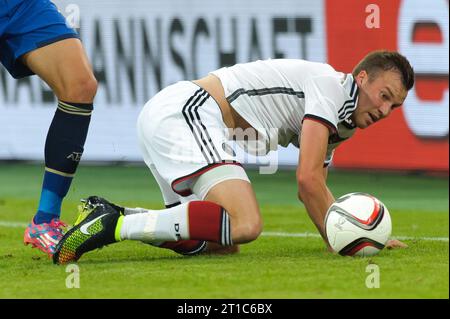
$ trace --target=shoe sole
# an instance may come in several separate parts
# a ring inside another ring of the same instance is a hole
[[[25,241],[23,242],[24,246],[31,246],[32,249],[37,249],[47,255],[50,260],[53,256],[53,253],[50,253],[42,249],[42,246],[35,243],[31,241]]]

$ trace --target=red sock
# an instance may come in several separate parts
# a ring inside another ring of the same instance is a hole
[[[211,241],[223,245],[232,245],[230,227],[229,217],[225,210],[220,206],[214,203],[206,201],[192,201],[188,203],[189,240],[167,241],[156,246],[169,249],[184,255],[194,255],[202,252],[206,247],[206,241]]]
[[[208,201],[190,201],[188,205],[189,233],[189,238],[198,240],[211,241],[226,246],[232,245],[230,221],[228,213],[219,205]]]

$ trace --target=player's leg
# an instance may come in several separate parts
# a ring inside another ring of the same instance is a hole
[[[190,201],[168,209],[160,210],[149,210],[145,212],[124,217],[120,232],[120,236],[122,240],[126,239],[137,240],[150,243],[160,241],[197,240],[207,240],[225,246],[250,242],[258,237],[262,228],[262,224],[257,203],[251,186],[248,182],[240,180],[226,180],[213,187],[209,193],[208,200]]]
[[[86,58],[81,43],[78,39],[67,39],[33,51],[24,56],[24,62],[52,88],[58,99],[58,105],[47,135],[45,147],[45,170],[40,202],[34,221],[38,223],[48,222],[61,214],[61,204],[69,189],[83,152],[93,108],[93,101],[97,88],[97,84]]]
[[[141,148],[144,160],[158,184],[163,198],[164,204],[166,209],[177,206],[186,201],[172,190],[170,186],[162,177],[158,172],[155,166],[151,161],[150,156],[147,152],[144,145],[141,145]],[[161,241],[151,242],[150,244],[157,247],[169,249],[184,255],[192,255],[200,253],[206,248],[206,242],[201,240],[181,240],[179,241]],[[138,231],[142,226],[138,224],[140,220],[133,217],[125,217],[125,227],[129,227],[134,230],[131,232]],[[147,209],[137,207],[139,208],[124,208],[124,215],[131,215],[137,213],[143,213],[148,211]]]
[[[179,199],[175,205],[166,205],[168,209],[159,211],[155,210],[147,210],[142,208],[128,209],[129,213],[140,213],[132,216],[125,216],[121,229],[121,239],[141,240],[163,248],[171,249],[181,254],[190,255],[201,253],[213,253],[222,254],[237,253],[239,249],[237,243],[251,241],[258,236],[260,230],[254,229],[255,234],[241,234],[249,231],[249,227],[236,227],[237,231],[233,235],[229,233],[229,220],[227,212],[231,211],[239,217],[231,218],[233,224],[243,223],[254,226],[254,228],[260,228],[261,220],[257,203],[252,189],[244,170],[241,166],[231,165],[221,165],[206,172],[195,180],[193,190],[196,198],[189,203]],[[155,224],[159,224],[157,231],[164,238],[162,242],[155,241],[145,233],[151,232],[146,226],[149,218],[155,218]],[[163,193],[176,199],[176,195],[160,176],[154,167],[152,172],[159,184]],[[215,237],[211,237],[211,233],[216,234],[220,233],[226,236],[231,236],[237,240],[236,244],[231,244],[234,239],[226,243],[220,242]],[[205,244],[203,235],[213,239]],[[238,213],[242,210],[247,212],[241,219]],[[219,204],[226,202],[226,212]],[[214,214],[224,214],[225,221]],[[127,208],[125,208],[125,215],[132,215],[127,213]],[[229,190],[241,190],[239,193]],[[182,236],[183,230],[189,230]],[[153,214],[150,217],[144,213]],[[197,200],[206,198],[206,200]]]
[[[80,40],[76,38],[68,38],[42,47],[27,53],[22,58],[23,63],[49,85],[59,100],[70,102],[92,104],[97,88],[97,83],[93,73],[92,69]]]
[[[223,246],[250,242],[258,237],[262,228],[261,219],[253,190],[247,181],[233,179],[223,181],[213,187],[208,193],[208,198],[214,201],[203,200],[186,202],[173,207],[161,210],[150,210],[142,209],[138,212],[124,216],[125,210],[109,203],[105,200],[97,200],[95,196],[88,199],[85,217],[81,218],[81,222],[69,231],[58,244],[53,260],[60,264],[78,260],[82,254],[97,248],[127,239],[141,241],[147,243],[172,242],[207,241]],[[204,248],[200,246],[192,254],[199,252]]]
[[[76,39],[66,39],[27,53],[23,58],[24,63],[50,86],[58,98],[58,105],[47,135],[45,147],[45,172],[42,192],[38,211],[34,219],[36,223],[47,222],[60,215],[61,203],[67,193],[82,155],[93,108],[93,101],[97,88],[97,84],[80,41]]]
[[[167,182],[159,173],[152,161],[151,157],[147,150],[142,136],[139,136],[139,141],[140,147],[144,161],[157,182],[161,192],[166,209],[174,207],[193,199],[198,199],[200,195],[203,197],[206,190],[210,188],[208,184],[203,182],[205,178],[199,179],[196,188],[198,196],[183,197],[174,192],[170,185]],[[202,240],[179,240],[177,241],[170,241],[152,242],[151,245],[172,250],[180,254],[187,255],[193,255],[201,253],[205,253],[226,254],[235,253],[239,251],[238,245],[227,246],[223,246],[210,242],[206,242]],[[133,229],[130,233],[139,232],[141,227],[140,220],[133,217],[126,217],[124,224],[124,229],[129,228]],[[143,213],[149,211],[140,207],[133,208],[123,207],[124,215],[130,215],[138,213]],[[142,134],[142,131],[138,130],[138,135]],[[211,171],[206,174],[211,176]],[[202,189],[203,193],[199,194]]]
[[[49,223],[60,216],[62,202],[68,191],[82,155],[93,108],[93,101],[97,88],[97,84],[89,65],[80,41],[72,38],[57,42],[30,52],[23,57],[23,61],[32,71],[38,75],[52,88],[58,99],[58,105],[48,132],[45,145],[45,169],[40,200],[37,212],[33,219],[34,224]]]
[[[232,242],[241,244],[250,242],[256,239],[260,234],[262,230],[262,220],[254,191],[250,183],[246,181],[238,179],[230,179],[222,182],[212,187],[204,201],[212,202],[222,207],[229,214],[231,231]]]
[[[20,1],[11,6],[1,45],[2,53],[0,57],[3,63],[13,77],[19,78],[37,73],[53,90],[58,99],[57,109],[47,135],[45,150],[45,163],[46,167],[40,201],[37,211],[29,227],[25,231],[24,242],[32,245],[51,255],[57,242],[62,235],[61,228],[62,224],[59,219],[62,200],[68,191],[82,153],[93,107],[92,103],[96,90],[97,84],[86,58],[77,34],[73,29],[69,28],[64,17],[59,13],[55,5],[48,0]]]

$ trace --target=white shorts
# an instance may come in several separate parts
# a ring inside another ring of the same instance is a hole
[[[229,179],[240,179],[249,181],[240,163],[237,162],[235,153],[228,147],[228,129],[223,122],[221,110],[215,100],[203,89],[192,82],[186,81],[180,81],[162,90],[146,103],[139,116],[137,124],[138,137],[144,160],[160,186],[166,206],[170,206],[186,199],[181,198],[193,195],[193,189],[199,190],[195,197],[202,199],[206,196],[208,190],[217,183]],[[200,175],[209,176],[214,180],[206,183],[202,177],[202,185],[193,187]]]

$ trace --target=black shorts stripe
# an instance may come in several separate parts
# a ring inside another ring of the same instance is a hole
[[[183,107],[182,113],[185,120],[194,136],[195,140],[201,151],[207,160],[208,164],[210,160],[208,159],[206,154],[204,153],[203,146],[195,132],[193,125],[188,115],[189,115],[188,110],[189,109],[191,105],[195,104],[201,97],[201,95],[204,90],[200,88],[191,96]]]
[[[210,164],[214,163],[221,162],[221,158],[214,145],[207,130],[205,125],[202,122],[198,110],[208,99],[210,96],[208,92],[201,88],[200,88],[189,99],[186,103],[183,108],[182,113],[190,129],[193,134],[197,144],[199,147],[207,163]]]
[[[205,91],[201,89],[200,93],[197,98],[193,100],[193,101],[186,109],[183,113],[184,117],[192,132],[196,141],[196,142],[207,162],[207,163],[211,163],[213,162],[213,158],[212,157],[208,157],[208,152],[206,152],[205,147],[204,141],[202,141],[201,136],[200,128],[196,125],[195,126],[194,116],[191,111],[192,106],[199,103],[200,99],[204,96],[206,96]]]
[[[208,163],[213,163],[215,160],[214,156],[205,138],[205,134],[199,122],[195,113],[196,108],[204,104],[207,99],[209,98],[209,94],[205,91],[203,91],[200,96],[200,101],[194,103],[188,108],[187,113],[194,130],[193,129],[193,134],[197,137],[196,139],[199,147],[203,155]]]
[[[218,152],[213,143],[208,131],[205,126],[202,122],[200,118],[200,116],[198,112],[198,108],[201,106],[199,105],[194,109],[194,113],[196,117],[198,122],[203,130],[202,132],[204,132],[205,136],[201,135],[203,141],[204,139],[203,137],[207,138],[205,143],[208,148],[209,154],[214,158],[214,162],[221,162],[221,158]],[[213,149],[211,150],[209,149],[209,145]],[[209,93],[208,96],[209,98]]]
[[[203,101],[201,101],[198,105],[193,108],[192,113],[193,111],[194,122],[197,126],[199,129],[200,135],[203,145],[205,145],[206,151],[211,157],[212,159],[212,163],[222,162],[220,156],[215,147],[205,126],[202,122],[200,118],[200,116],[198,112],[198,108],[203,105],[206,100],[211,96],[207,93]]]
[[[227,98],[227,100],[230,104],[240,96],[242,95],[255,96],[260,96],[272,94],[285,94],[289,95],[296,96],[299,98],[303,98],[305,97],[304,92],[300,91],[296,91],[292,88],[282,87],[271,87],[273,88],[268,88],[256,89],[246,90],[242,88],[239,89],[235,91],[230,95]]]

